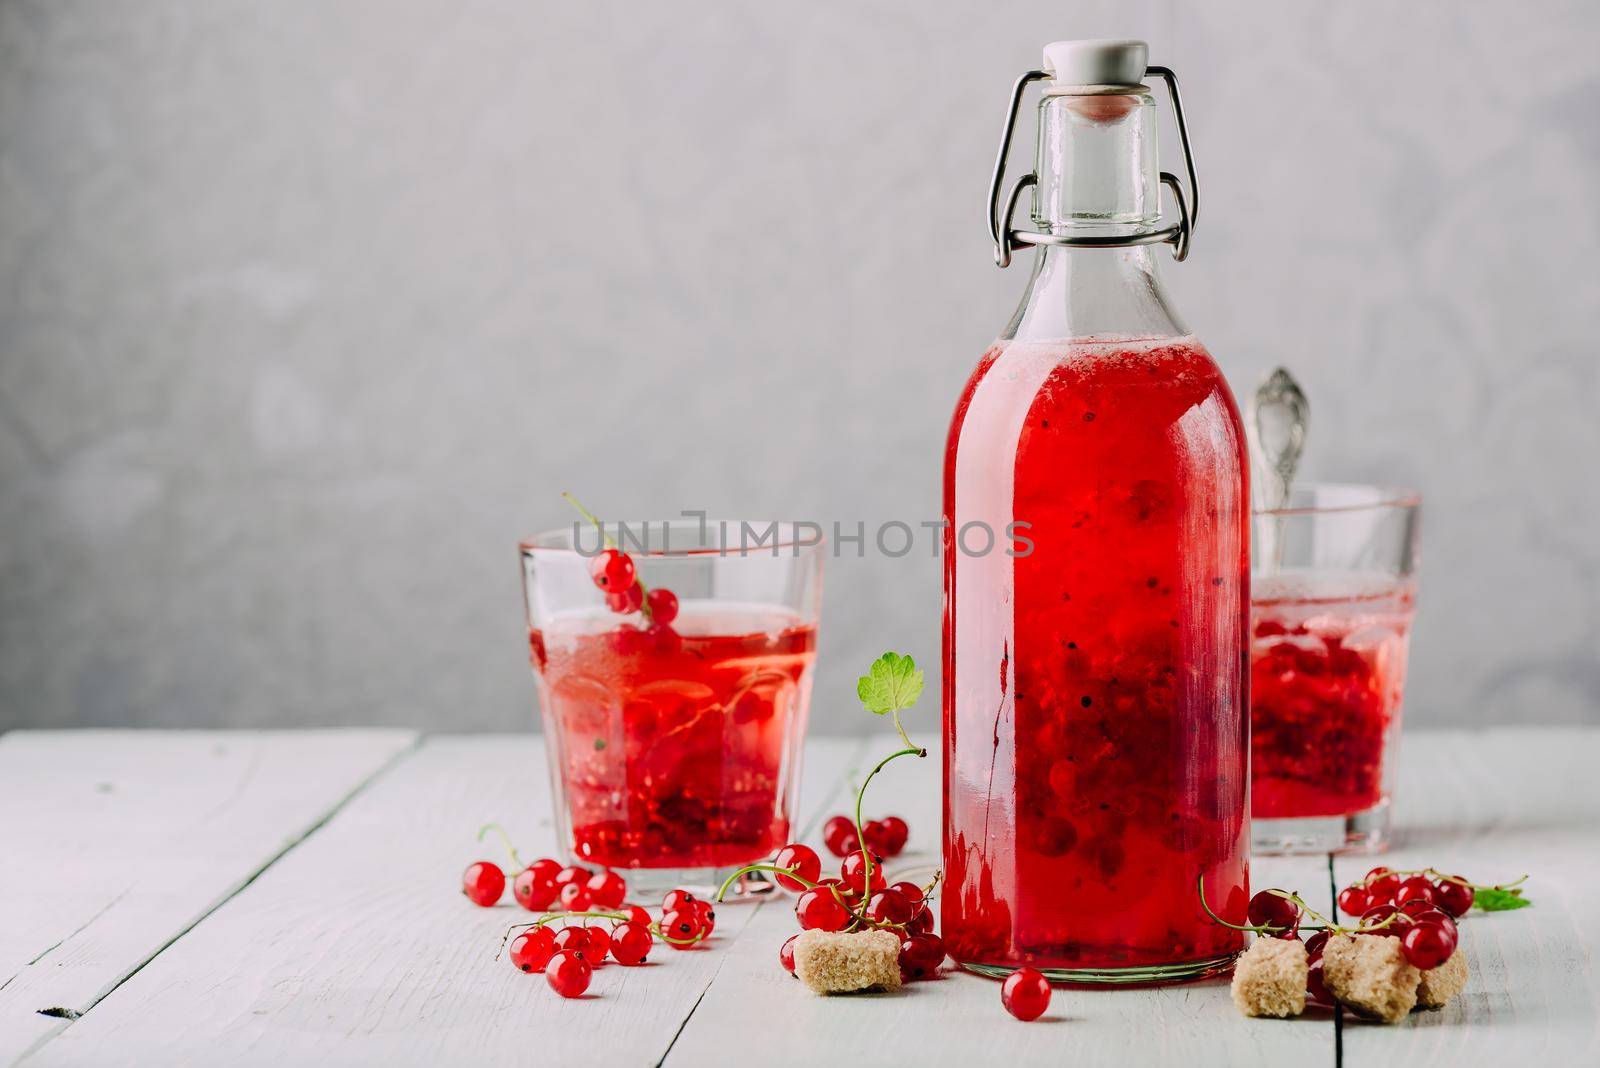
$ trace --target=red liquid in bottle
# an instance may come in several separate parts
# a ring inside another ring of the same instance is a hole
[[[1409,585],[1380,577],[1363,583],[1353,576],[1322,581],[1306,576],[1277,576],[1257,581],[1251,650],[1252,810],[1259,819],[1346,816],[1370,810],[1387,800],[1386,772],[1390,761],[1389,744],[1398,731],[1414,593]]]
[[[946,780],[943,934],[952,956],[966,964],[1087,971],[1165,968],[1226,957],[1242,948],[1242,935],[1211,922],[1197,900],[1199,875],[1215,910],[1242,923],[1248,883],[1247,739],[1245,645],[1248,616],[1248,508],[1244,444],[1237,410],[1213,360],[1193,338],[1156,341],[1000,342],[983,357],[956,408],[946,454],[945,776]],[[1026,521],[1031,554],[1008,557],[1005,526]],[[985,555],[980,522],[1002,535]]]
[[[574,851],[583,860],[618,868],[690,868],[738,865],[769,855],[789,839],[789,786],[796,774],[805,694],[815,653],[816,629],[777,609],[684,603],[670,630],[657,637],[602,614],[576,616],[530,632],[533,665],[539,678],[548,742],[558,746]]]

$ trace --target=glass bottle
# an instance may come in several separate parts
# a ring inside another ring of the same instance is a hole
[[[944,936],[952,957],[970,969],[999,975],[1026,963],[1066,982],[1146,982],[1182,979],[1224,970],[1243,946],[1241,934],[1212,922],[1200,904],[1199,884],[1217,913],[1242,923],[1248,894],[1248,499],[1245,439],[1235,401],[1211,357],[1174,313],[1160,283],[1156,250],[1165,241],[1185,256],[1198,202],[1175,80],[1165,68],[1148,67],[1142,42],[1060,42],[1046,48],[1046,67],[1017,82],[991,195],[990,222],[1001,267],[1019,242],[1039,247],[1019,310],[972,374],[952,417],[944,469]],[[1036,172],[1020,179],[1003,205],[998,194],[1011,130],[1023,91],[1042,82]],[[1157,110],[1145,76],[1166,80],[1190,168],[1187,207],[1179,180],[1157,169]],[[1032,188],[1035,231],[1011,231],[1010,215],[1021,191]],[[1160,186],[1173,190],[1179,222],[1160,217]],[[987,553],[985,527],[998,535]]]

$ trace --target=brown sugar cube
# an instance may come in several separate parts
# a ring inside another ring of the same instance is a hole
[[[1432,969],[1422,971],[1417,992],[1417,1004],[1419,1008],[1435,1009],[1443,1007],[1465,987],[1468,975],[1468,966],[1464,949],[1458,948],[1445,962]]]
[[[1231,988],[1232,1000],[1244,1015],[1254,1017],[1267,1016],[1281,1018],[1300,1015],[1305,1008],[1308,959],[1304,944],[1298,940],[1257,937],[1236,964]]]
[[[816,993],[825,994],[897,989],[901,983],[898,961],[901,940],[889,931],[878,930],[841,933],[807,930],[800,935],[794,946],[795,975]]]
[[[1391,1023],[1403,1020],[1416,1004],[1421,972],[1405,960],[1399,938],[1390,936],[1337,934],[1327,941],[1322,955],[1324,983],[1331,994],[1341,1002],[1362,1015]]]

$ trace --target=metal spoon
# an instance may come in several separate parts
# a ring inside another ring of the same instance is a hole
[[[1304,447],[1309,417],[1309,406],[1304,393],[1286,368],[1278,367],[1259,386],[1250,402],[1247,417],[1247,429],[1253,462],[1261,474],[1262,502],[1267,509],[1281,509],[1289,504],[1294,479]]]

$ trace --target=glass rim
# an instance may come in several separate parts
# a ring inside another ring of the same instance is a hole
[[[1278,508],[1252,508],[1252,514],[1256,516],[1290,516],[1347,513],[1393,509],[1414,509],[1419,507],[1422,499],[1420,491],[1401,486],[1365,483],[1314,481],[1294,486],[1295,490],[1319,490],[1324,489],[1370,491],[1375,499],[1354,503],[1319,505],[1291,505]]]
[[[702,519],[655,519],[608,521],[606,527],[625,527],[632,530],[651,530],[670,529],[760,531],[775,527],[780,533],[775,542],[683,548],[641,548],[629,544],[625,549],[628,555],[648,559],[673,559],[719,557],[777,556],[783,551],[790,551],[793,557],[820,551],[828,541],[819,528],[815,540],[800,540],[795,534],[799,524],[793,521],[757,521],[709,517]],[[579,520],[572,526],[548,529],[520,539],[517,546],[521,552],[571,556],[590,559],[599,553],[584,553],[573,546],[575,529],[579,525],[593,527]]]

